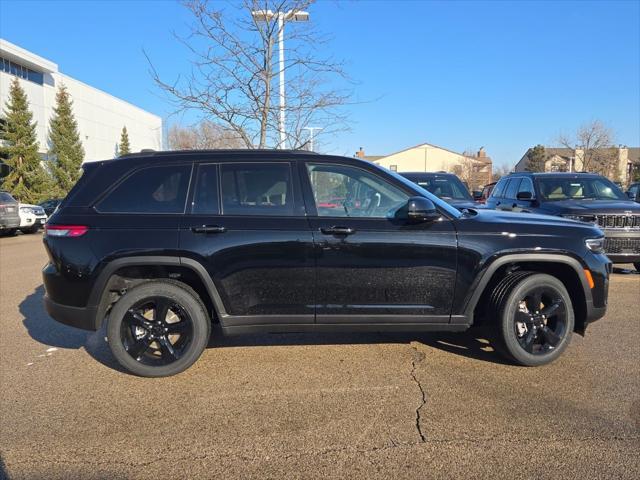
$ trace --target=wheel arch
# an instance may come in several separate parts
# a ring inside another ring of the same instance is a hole
[[[570,256],[561,254],[510,254],[498,258],[489,264],[475,286],[471,288],[472,293],[466,302],[464,310],[466,316],[476,325],[486,323],[488,300],[494,288],[505,275],[513,271],[524,270],[549,274],[559,279],[565,286],[572,300],[575,316],[575,326],[574,330],[578,333],[583,334],[586,328],[588,309],[593,302],[590,288],[583,271],[584,267],[578,260]]]
[[[203,265],[195,260],[176,256],[135,256],[120,258],[110,261],[99,274],[90,295],[88,304],[96,307],[96,328],[100,328],[110,308],[124,291],[138,284],[150,279],[160,279],[164,278],[179,281],[189,286],[197,293],[209,312],[213,321],[217,321],[221,316],[226,314],[217,288]]]

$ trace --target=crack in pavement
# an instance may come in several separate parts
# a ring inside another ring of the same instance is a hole
[[[421,363],[425,358],[425,353],[418,350],[417,346],[412,342],[410,346],[412,350],[412,359],[411,363],[412,367],[410,374],[414,382],[418,387],[421,395],[421,404],[415,409],[416,418],[415,423],[417,432],[421,440],[421,443],[426,443],[426,438],[421,427],[421,414],[420,412],[422,408],[426,403],[426,394],[421,384],[416,375],[416,370],[417,364]]]

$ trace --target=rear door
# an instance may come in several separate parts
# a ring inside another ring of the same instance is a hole
[[[301,197],[299,176],[294,175],[295,161],[237,161],[197,164],[188,214],[183,218],[180,231],[180,248],[183,254],[202,264],[212,278],[220,298],[218,308],[223,326],[313,323],[315,275],[313,253],[313,239],[305,214],[304,204]]]

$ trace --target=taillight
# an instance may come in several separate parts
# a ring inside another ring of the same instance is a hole
[[[56,237],[78,237],[84,235],[88,230],[88,226],[72,225],[51,225],[45,224],[45,234],[49,236]]]

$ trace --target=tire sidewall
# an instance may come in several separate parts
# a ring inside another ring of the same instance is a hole
[[[575,324],[575,316],[571,299],[563,283],[555,277],[544,274],[535,274],[526,278],[517,284],[507,296],[500,317],[500,328],[504,346],[508,352],[519,364],[527,366],[538,366],[552,362],[560,356],[569,344]],[[531,354],[522,349],[517,339],[514,326],[514,318],[519,302],[524,296],[527,291],[538,286],[553,287],[564,301],[567,313],[566,326],[566,332],[560,344],[551,353],[541,356]]]
[[[208,343],[210,334],[210,320],[204,306],[197,296],[186,288],[173,283],[157,281],[144,283],[131,289],[112,307],[107,324],[107,339],[112,352],[120,364],[130,372],[140,376],[149,377],[161,377],[173,375],[182,372],[192,365],[200,356]],[[191,318],[193,326],[193,337],[183,356],[178,360],[168,365],[158,366],[143,365],[137,361],[125,350],[120,334],[122,322],[127,311],[135,304],[145,298],[164,295],[184,308]]]

